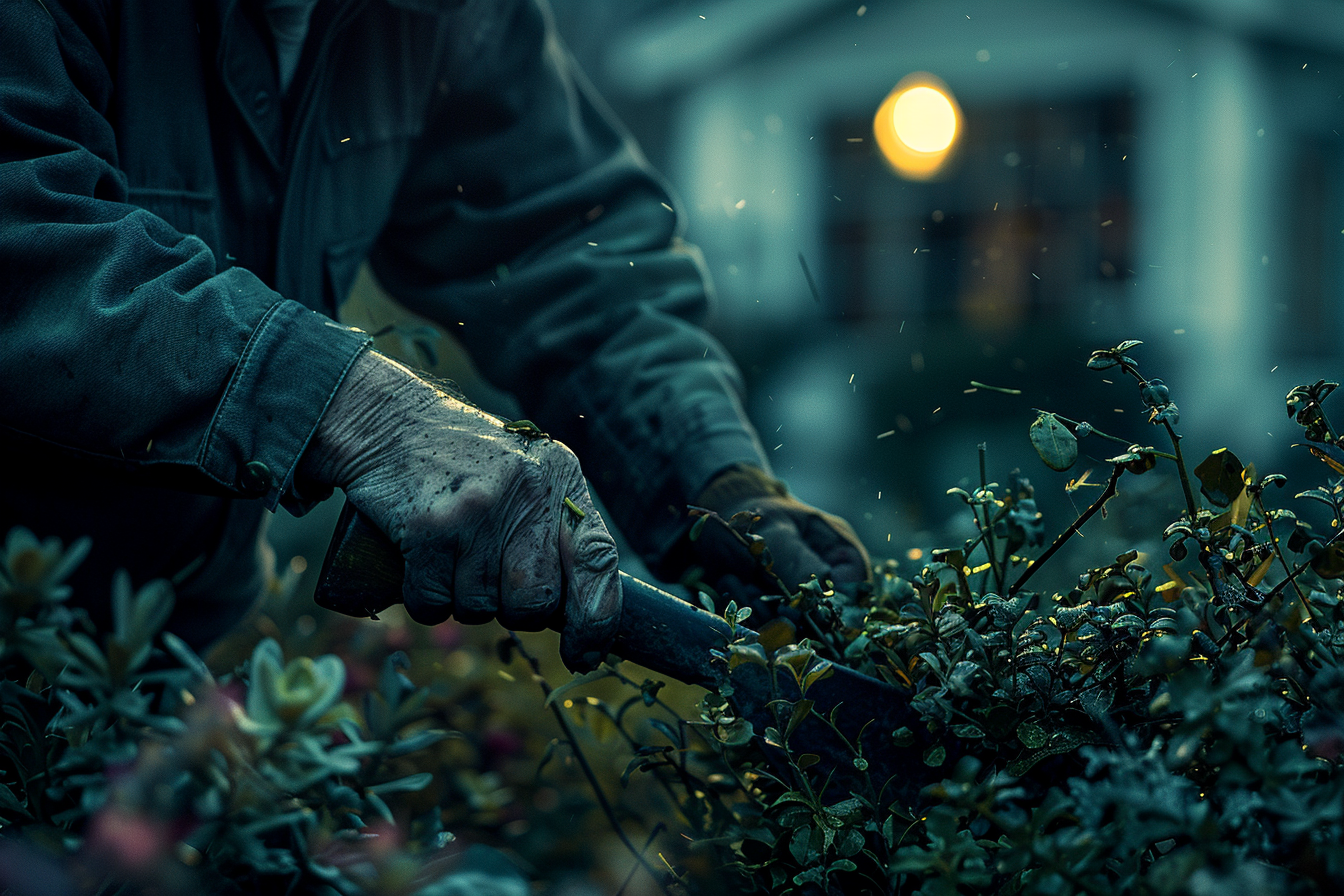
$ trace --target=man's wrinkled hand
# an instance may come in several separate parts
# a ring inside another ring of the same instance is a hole
[[[451,617],[470,624],[496,619],[506,627],[519,630],[560,629],[562,659],[571,669],[588,670],[600,664],[615,636],[621,605],[616,546],[594,506],[575,455],[531,426],[510,425],[459,400],[384,357],[368,351],[358,359],[320,424],[300,472],[314,480],[343,488],[349,500],[398,546],[407,564],[403,600],[411,618],[430,625]]]

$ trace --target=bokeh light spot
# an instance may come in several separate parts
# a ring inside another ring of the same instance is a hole
[[[949,148],[955,138],[957,126],[955,109],[946,94],[930,86],[915,86],[901,93],[894,104],[892,118],[897,137],[910,148],[918,152],[940,152]]]
[[[880,106],[874,120],[874,131],[877,143],[886,160],[899,175],[912,180],[930,180],[944,171],[953,155],[961,129],[961,113],[953,94],[942,81],[932,75],[921,72],[909,75],[900,81]]]

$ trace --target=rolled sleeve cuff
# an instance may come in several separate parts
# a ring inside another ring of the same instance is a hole
[[[282,505],[301,513],[323,496],[297,494],[293,488],[297,465],[318,423],[356,357],[372,343],[364,331],[342,325],[289,299],[273,304],[252,333],[215,414],[198,463],[207,474],[230,489],[259,500],[271,511]]]

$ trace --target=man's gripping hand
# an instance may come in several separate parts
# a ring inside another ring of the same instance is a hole
[[[473,624],[494,618],[511,629],[538,630],[550,625],[561,631],[561,657],[572,670],[589,670],[601,663],[615,636],[621,606],[616,547],[589,495],[577,458],[563,445],[526,426],[510,425],[461,401],[380,354],[367,351],[357,359],[318,426],[299,473],[304,478],[344,489],[349,500],[398,546],[407,564],[403,600],[411,618],[431,625],[450,617]]]

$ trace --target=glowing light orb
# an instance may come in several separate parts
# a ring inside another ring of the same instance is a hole
[[[898,96],[892,111],[892,118],[897,137],[910,148],[918,152],[940,152],[948,149],[955,139],[957,128],[956,112],[947,95],[932,86],[916,86],[904,91]]]
[[[914,180],[929,180],[941,172],[951,157],[961,130],[961,112],[950,90],[937,78],[926,73],[915,73],[904,78],[891,92],[878,110],[874,120],[874,132],[879,147],[889,164],[903,177]]]

